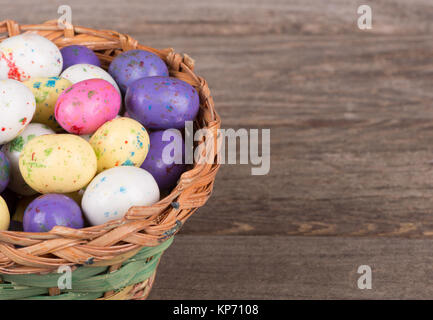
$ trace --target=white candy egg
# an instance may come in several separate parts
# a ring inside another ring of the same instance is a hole
[[[38,136],[49,134],[54,134],[55,132],[47,126],[43,124],[35,123],[30,123],[20,135],[13,140],[7,144],[3,146],[1,150],[3,151],[10,161],[11,169],[11,174],[10,181],[8,187],[10,189],[18,194],[28,196],[36,194],[37,192],[27,185],[23,178],[19,168],[19,158],[22,150],[27,142]]]
[[[27,33],[8,38],[0,43],[0,79],[13,79],[23,81],[36,77],[52,77],[60,75],[63,65],[63,59],[59,49],[53,42],[44,37],[34,33]]]
[[[149,206],[159,201],[160,195],[159,189],[155,180],[151,174],[145,170],[137,167],[129,166],[122,166],[112,168],[102,172],[96,176],[86,188],[82,201],[82,207],[85,215],[92,225],[98,225],[103,224],[109,221],[122,218],[132,206]]]
[[[69,80],[74,84],[78,82],[90,79],[95,79],[93,78],[101,79],[105,80],[112,84],[120,94],[120,89],[115,81],[108,72],[97,66],[89,64],[77,64],[71,66],[62,72],[61,77]]]
[[[4,144],[12,140],[22,132],[31,121],[36,109],[36,103],[35,98],[30,89],[20,82],[12,79],[7,79],[5,80],[0,80],[0,145]]]

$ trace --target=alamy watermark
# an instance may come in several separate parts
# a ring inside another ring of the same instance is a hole
[[[62,266],[61,266],[57,269],[57,273],[62,274],[58,279],[57,284],[58,288],[62,290],[71,290],[72,288],[72,270],[70,266],[64,265]]]
[[[357,273],[362,275],[358,278],[357,284],[358,288],[362,290],[367,289],[372,289],[372,270],[370,266],[368,265],[360,265],[358,268]]]
[[[182,131],[175,129],[168,129],[164,131],[162,138],[163,142],[168,142],[164,148],[162,154],[162,160],[165,164],[169,165],[173,163],[178,164],[233,164],[238,164],[238,148],[239,150],[239,164],[251,164],[254,166],[251,170],[251,175],[265,175],[269,173],[270,169],[270,129],[249,129],[241,128],[237,130],[231,129],[209,129],[205,128],[199,129],[194,132],[193,121],[185,121],[185,150],[179,147],[182,145]],[[198,143],[194,149],[195,142]]]
[[[59,28],[64,29],[71,25],[72,25],[72,10],[70,6],[68,5],[62,5],[58,7],[58,9],[57,13],[61,15],[58,19],[57,21],[58,25]]]
[[[358,7],[357,12],[360,15],[357,21],[358,27],[359,29],[364,30],[368,30],[372,29],[372,10],[370,6],[368,5],[362,5]]]

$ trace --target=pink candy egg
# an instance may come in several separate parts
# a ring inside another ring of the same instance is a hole
[[[119,111],[121,106],[121,96],[115,87],[107,81],[100,79],[90,79],[82,81],[76,83],[68,89],[63,92],[58,99],[55,108],[55,117],[57,121],[64,129],[70,133],[81,135],[92,134],[102,125],[106,122],[115,118]]]

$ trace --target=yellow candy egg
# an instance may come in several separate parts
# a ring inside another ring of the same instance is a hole
[[[72,82],[64,78],[56,77],[43,77],[41,78],[32,78],[24,82],[23,82],[33,93],[36,99],[36,111],[32,120],[32,122],[42,123],[48,126],[57,132],[65,131],[57,122],[54,115],[55,106],[58,98],[63,91],[73,85]]]
[[[57,134],[55,135],[45,135],[36,137],[26,144],[20,156],[19,163],[20,171],[24,179],[29,186],[40,193],[68,193],[80,190],[89,183],[96,174],[97,164],[97,160],[94,152],[90,144],[85,140],[77,136],[69,134]]]
[[[0,230],[3,231],[8,229],[9,228],[10,220],[9,211],[6,203],[4,199],[0,196]]]
[[[149,150],[149,136],[145,128],[138,122],[130,118],[122,117],[107,122],[98,129],[91,138],[90,142],[96,154],[98,167],[98,172],[118,166],[131,166],[140,167],[144,161]]]

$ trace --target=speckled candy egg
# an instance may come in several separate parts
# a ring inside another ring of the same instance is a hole
[[[104,123],[115,118],[120,110],[121,104],[121,97],[117,90],[107,81],[100,79],[90,79],[76,83],[62,94],[57,101],[55,108],[55,117],[59,124],[68,132],[80,135],[90,134],[96,131]]]
[[[132,206],[149,206],[159,201],[160,194],[157,183],[150,173],[143,169],[129,166],[122,166],[109,169],[97,175],[87,187],[82,200],[82,205],[83,211],[89,222],[93,225],[99,225],[109,221],[122,218]]]
[[[73,65],[80,64],[89,64],[94,65],[100,67],[101,65],[100,61],[94,52],[90,49],[85,46],[79,45],[73,45],[64,47],[60,50],[63,58],[63,71]]]
[[[9,79],[7,80],[0,80],[0,145],[4,144],[12,140],[22,132],[31,120],[35,112],[36,106],[35,98],[31,90],[19,81]]]
[[[175,186],[180,176],[188,167],[184,164],[184,158],[183,154],[185,149],[183,138],[181,134],[178,130],[165,130],[163,131],[157,131],[150,133],[150,143],[151,147],[147,156],[141,167],[151,173],[157,182],[160,189],[169,189]]]
[[[145,128],[138,122],[129,118],[118,118],[106,123],[97,130],[90,140],[92,146],[98,159],[98,172],[117,166],[134,166],[139,167],[144,161],[149,150],[149,136]]]
[[[26,128],[20,135],[10,142],[2,147],[1,151],[2,150],[10,161],[11,167],[11,175],[9,186],[7,187],[18,194],[27,196],[36,194],[37,192],[27,185],[21,174],[19,166],[19,158],[22,151],[25,145],[34,138],[38,136],[50,134],[54,134],[54,131],[47,126],[43,124],[35,123],[30,123]]]
[[[146,77],[138,80],[132,83],[128,88],[125,99],[126,109],[130,117],[137,120],[147,128],[154,129],[185,128],[185,121],[190,121],[195,119],[199,109],[199,99],[197,91],[189,84],[179,79],[168,77]]]
[[[3,231],[8,230],[10,222],[10,217],[8,208],[6,203],[4,199],[0,196],[0,231]]]
[[[49,77],[58,76],[62,70],[63,60],[61,53],[55,44],[46,38],[34,33],[28,33],[11,37],[6,39],[0,43],[0,79],[13,79],[23,81],[36,77]]]
[[[92,136],[92,134],[83,134],[85,135],[80,135],[80,137],[81,137],[87,141],[91,141],[90,140]],[[118,115],[114,118],[116,119],[121,117],[122,116]]]
[[[124,52],[118,55],[111,63],[108,70],[110,74],[118,84],[122,92],[125,93],[129,85],[136,80],[144,77],[159,76],[168,76],[169,74],[167,67],[163,60],[155,54],[148,51],[140,50],[129,50],[131,51]]]
[[[47,232],[56,226],[62,226],[77,229],[82,228],[84,224],[82,213],[80,208],[74,200],[64,195],[58,194],[47,194],[39,197],[32,201],[25,211],[23,221],[23,227],[25,232]]]
[[[101,68],[90,64],[77,64],[73,65],[62,72],[61,77],[65,78],[69,80],[74,84],[81,81],[91,79],[102,79],[107,81],[113,85],[120,94],[120,90],[117,84],[114,80],[110,75],[110,74]]]
[[[26,144],[20,156],[19,164],[21,173],[24,179],[29,186],[40,193],[66,193],[78,191],[89,183],[96,173],[97,166],[97,162],[95,154],[89,143],[85,140],[77,136],[68,134],[57,134],[55,135],[45,135],[36,137]]]
[[[34,93],[36,101],[36,110],[32,120],[34,122],[45,124],[57,132],[63,131],[63,129],[57,122],[54,115],[54,111],[57,100],[63,91],[70,87],[72,84],[69,80],[58,77],[51,77],[47,78],[33,78],[23,83]]]
[[[1,150],[0,153],[0,193],[1,193],[5,190],[9,183],[10,179],[10,162],[6,155]]]
[[[26,196],[20,199],[17,204],[14,214],[12,216],[12,220],[14,221],[21,222],[22,224],[25,211],[31,202],[37,198],[38,197],[40,197],[40,193],[36,195],[30,196]],[[76,202],[80,207],[81,203],[81,202],[84,191],[80,190],[81,191],[64,194],[64,196],[66,196],[70,198]]]

